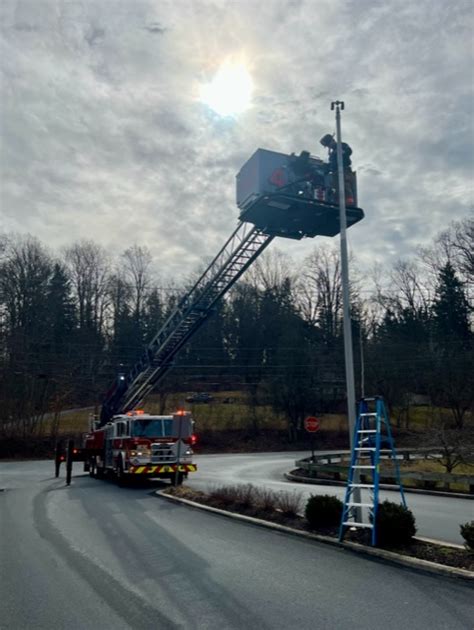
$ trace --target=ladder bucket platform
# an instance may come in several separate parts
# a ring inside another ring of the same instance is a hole
[[[302,196],[298,196],[282,193],[275,193],[261,196],[242,212],[239,218],[243,221],[252,223],[265,234],[300,240],[305,237],[326,236],[334,236],[340,233],[339,206]],[[364,211],[357,207],[347,207],[346,212],[347,228],[364,218]]]

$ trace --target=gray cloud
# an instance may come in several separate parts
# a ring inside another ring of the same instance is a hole
[[[151,247],[163,275],[189,274],[215,254],[236,224],[238,213],[234,199],[235,174],[258,146],[285,152],[308,150],[323,156],[318,138],[335,127],[329,104],[334,97],[346,99],[342,133],[354,149],[354,163],[359,172],[359,197],[367,218],[349,231],[351,246],[365,268],[414,254],[417,246],[427,242],[453,219],[465,217],[472,203],[473,149],[472,2],[400,1],[393,3],[371,1],[313,0],[229,3],[225,0],[106,1],[4,0],[0,6],[2,27],[1,226],[5,230],[33,233],[54,248],[80,238],[92,238],[119,253],[134,241]],[[199,84],[208,80],[228,55],[245,56],[255,82],[254,107],[235,119],[220,119],[197,100]],[[279,242],[280,248],[302,258],[315,243]]]
[[[152,23],[145,26],[144,25],[144,29],[148,31],[149,33],[156,34],[160,35],[165,33],[167,29],[162,26],[158,23]]]

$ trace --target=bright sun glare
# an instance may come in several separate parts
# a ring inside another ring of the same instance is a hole
[[[253,83],[250,75],[246,68],[242,63],[236,64],[237,63],[226,62],[220,68],[210,83],[202,85],[200,89],[200,100],[221,116],[231,116],[242,112],[250,107],[253,90]]]

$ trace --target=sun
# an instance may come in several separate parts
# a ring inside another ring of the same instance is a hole
[[[248,109],[251,105],[253,90],[253,81],[246,67],[243,63],[224,62],[221,66],[212,80],[208,83],[201,85],[200,92],[200,101],[207,105],[219,115],[223,117],[236,115],[243,112]]]

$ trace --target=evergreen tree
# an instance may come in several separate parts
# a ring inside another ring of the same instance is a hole
[[[49,338],[55,353],[60,354],[65,352],[65,347],[73,341],[72,337],[76,326],[76,314],[74,301],[71,294],[70,280],[65,269],[60,263],[56,262],[48,285],[46,294],[47,312],[47,320],[49,332]]]
[[[158,289],[155,287],[150,292],[146,300],[145,307],[145,312],[143,318],[143,322],[145,338],[145,343],[149,343],[155,335],[164,322],[165,316],[165,308]]]
[[[433,314],[433,349],[430,366],[426,372],[427,388],[435,405],[450,408],[457,429],[463,428],[467,411],[472,408],[474,397],[474,374],[472,342],[472,335],[469,325],[470,309],[463,284],[459,279],[451,263],[447,262],[439,271],[436,293],[432,308]]]
[[[469,317],[470,309],[464,289],[463,284],[458,278],[454,269],[449,261],[439,272],[438,283],[433,308],[434,329],[436,341],[440,344],[447,348],[453,342],[460,342],[462,346],[467,343],[471,335],[469,325]]]

